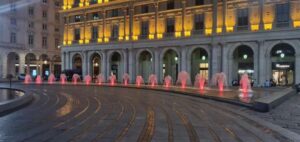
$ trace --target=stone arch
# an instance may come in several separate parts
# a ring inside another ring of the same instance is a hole
[[[88,61],[89,63],[89,74],[94,78],[101,73],[102,63],[103,58],[102,57],[101,53],[97,52],[91,52],[89,55]]]
[[[178,73],[179,73],[181,68],[180,69],[181,61],[181,55],[178,49],[174,47],[172,48],[167,48],[163,49],[160,55],[160,76],[162,81],[166,75],[170,75],[172,78],[172,79],[174,83],[177,79]],[[177,56],[177,61],[175,61],[175,57],[174,55],[173,55],[166,60],[170,61],[168,63],[168,67],[164,62],[165,62],[164,59],[167,52],[168,52],[170,51],[176,54]],[[174,62],[173,59],[170,59],[174,56]],[[164,65],[164,63],[165,64],[165,68]]]
[[[141,49],[143,50],[139,50],[136,55],[136,65],[137,65],[136,69],[136,73],[137,75],[141,75],[147,83],[149,75],[154,73],[154,55],[152,51],[148,49]]]
[[[6,67],[7,71],[7,74],[12,74],[14,76],[18,75],[20,71],[21,68],[22,70],[22,67],[20,67],[20,57],[18,53],[14,52],[9,52],[7,55],[7,67],[6,65],[7,69]]]
[[[84,62],[83,57],[81,54],[77,53],[75,53],[72,57],[72,68],[74,71],[75,72],[79,74],[80,75],[82,75],[83,63]]]
[[[200,73],[200,75],[208,80],[209,80],[209,63],[210,55],[208,50],[206,49],[208,48],[201,47],[197,46],[199,47],[195,47],[189,50],[188,53],[187,60],[188,58],[188,68],[191,78],[192,82],[193,81],[195,80],[195,76],[199,73]],[[197,55],[198,53],[199,57],[197,59]]]
[[[108,69],[109,71],[107,72],[109,77],[111,73],[114,73],[116,76],[118,81],[121,82],[122,82],[122,77],[125,72],[126,72],[125,69],[125,57],[123,52],[119,50],[113,50],[115,51],[110,51],[108,54]],[[118,55],[118,60],[117,58]],[[114,58],[116,59],[113,59]]]

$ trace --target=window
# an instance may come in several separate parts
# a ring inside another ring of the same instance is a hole
[[[33,16],[34,14],[34,7],[30,7],[29,6],[28,11],[29,16]]]
[[[42,24],[42,28],[43,30],[47,30],[47,24]]]
[[[17,25],[17,20],[15,18],[11,18],[10,21],[11,25]]]
[[[119,33],[119,26],[117,25],[113,25],[112,32],[112,39],[114,40],[118,39]]]
[[[29,33],[28,39],[28,43],[29,45],[33,45],[34,43],[34,35],[30,34]]]
[[[60,21],[60,18],[59,13],[55,13],[55,19],[56,21]]]
[[[57,32],[61,31],[60,30],[59,27],[55,27],[54,31]]]
[[[204,14],[196,14],[194,18],[194,30],[199,31],[199,30],[203,30],[204,28]]]
[[[92,28],[92,39],[94,40],[98,39],[98,28],[99,27],[95,26],[93,27]]]
[[[249,21],[248,16],[248,9],[246,8],[244,9],[238,9],[237,14],[238,12],[238,20],[237,22],[238,30],[242,30],[243,29],[248,28]]]
[[[34,28],[34,22],[29,22],[28,27],[30,28]]]
[[[57,7],[61,6],[60,5],[59,1],[55,1],[54,5]]]
[[[75,42],[76,41],[80,40],[80,29],[75,29],[74,34],[75,32],[74,37]]]
[[[42,37],[42,45],[43,47],[47,47],[47,37]]]
[[[90,4],[97,4],[97,0],[90,0]]]
[[[114,17],[120,16],[117,14],[119,13],[118,9],[113,9],[111,12],[111,16]]]
[[[167,30],[166,32],[169,33],[174,33],[175,31],[175,23],[174,18],[168,18],[167,21],[167,25],[166,23],[167,27],[166,31]]]
[[[203,5],[204,4],[204,0],[195,0],[195,5]]]
[[[142,5],[141,8],[141,13],[148,13],[149,11],[149,6],[147,5]]]
[[[42,0],[43,3],[46,4],[49,2],[46,0]]]
[[[276,7],[276,19],[277,27],[281,27],[288,26],[290,14],[289,16],[290,11],[288,2],[283,4],[277,4]]]
[[[10,4],[10,11],[12,12],[16,12],[16,4],[17,3],[13,2],[11,3]]]
[[[74,0],[73,8],[74,7],[78,7],[80,2],[80,0]]]
[[[99,14],[97,12],[93,12],[95,13],[92,13],[92,19],[94,20],[98,20],[99,18]]]
[[[141,24],[141,36],[143,37],[147,37],[149,33],[149,22],[147,21],[143,21]]]
[[[80,22],[81,20],[81,16],[79,15],[75,15],[74,19],[76,23],[77,22]]]
[[[47,13],[48,12],[44,10],[42,13],[43,18],[47,18],[48,17]]]
[[[17,39],[16,41],[16,33],[15,32],[11,32],[10,37],[10,43],[16,43]]]
[[[59,38],[55,38],[55,48],[60,48],[58,47],[60,42],[59,43]]]
[[[167,2],[167,10],[174,9],[175,8],[175,4],[174,0],[170,0],[168,1]]]

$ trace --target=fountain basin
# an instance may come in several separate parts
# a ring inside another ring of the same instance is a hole
[[[32,95],[28,94],[27,95],[24,91],[16,89],[2,88],[0,88],[0,116],[11,112],[20,108],[21,108],[27,104],[29,104],[32,100],[33,99]]]

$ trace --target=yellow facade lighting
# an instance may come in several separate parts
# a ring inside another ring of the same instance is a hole
[[[160,39],[164,38],[163,37],[163,34],[157,34],[157,38]]]
[[[185,31],[184,33],[185,37],[190,37],[191,35],[191,31]]]
[[[234,31],[234,27],[226,27],[226,32],[233,32]]]
[[[264,24],[264,29],[267,30],[271,30],[272,28],[272,23],[267,23],[269,24]]]
[[[255,25],[251,25],[251,31],[258,31],[259,29],[259,25],[257,24],[253,24]]]
[[[300,21],[294,21],[293,24],[294,28],[300,28]]]
[[[154,34],[149,34],[148,38],[151,40],[154,39]]]
[[[205,29],[205,35],[211,35],[212,33],[212,29]]]
[[[177,38],[181,37],[181,32],[175,32],[175,37]]]
[[[103,39],[102,38],[98,38],[97,41],[98,43],[102,43],[103,41]]]
[[[109,38],[105,37],[104,40],[104,42],[109,42]]]

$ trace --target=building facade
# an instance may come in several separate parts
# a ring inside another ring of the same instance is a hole
[[[115,74],[120,83],[122,79],[122,74],[127,73],[131,75],[131,81],[135,81],[135,76],[140,75],[147,81],[150,74],[156,74],[161,84],[164,77],[170,75],[175,81],[180,71],[186,71],[190,74],[192,82],[197,73],[209,80],[217,73],[222,72],[226,74],[229,86],[233,80],[239,80],[241,74],[246,73],[253,79],[255,85],[261,85],[267,80],[273,79],[279,85],[291,85],[300,82],[300,0],[294,0],[64,0],[61,12],[64,19],[64,32],[62,54],[63,69],[79,70],[82,74],[95,76],[101,73],[107,78],[111,73]]]
[[[1,0],[0,3],[1,10],[0,11],[0,63],[0,72],[1,78],[5,78],[9,74],[16,76],[27,73],[33,75],[31,76],[41,75],[46,78],[51,72],[53,73],[60,74],[61,68],[61,61],[59,45],[61,40],[62,32],[59,15],[60,3],[59,1],[51,0]]]

